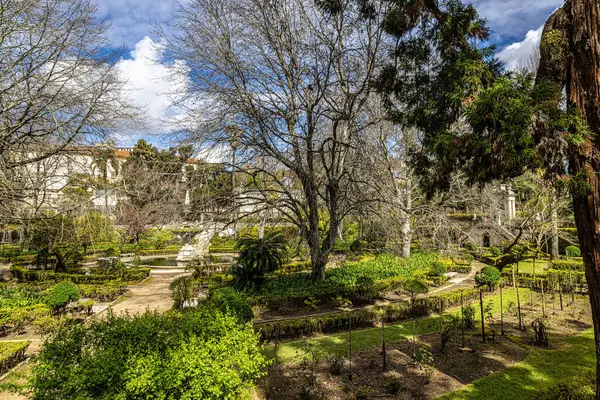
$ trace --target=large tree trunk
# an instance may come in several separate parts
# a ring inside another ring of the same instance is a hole
[[[576,190],[573,194],[574,212],[582,254],[584,260],[591,304],[596,346],[596,398],[600,400],[600,214],[600,46],[600,32],[598,31],[600,23],[600,0],[572,0],[570,5],[572,34],[570,36],[570,49],[571,63],[566,83],[567,103],[568,107],[575,107],[579,112],[595,136],[590,139],[589,147],[583,146],[577,149],[577,154],[572,154],[571,165],[574,174],[587,174],[585,179],[589,185],[588,191]]]
[[[553,192],[551,199],[552,203],[551,220],[551,232],[552,236],[551,257],[553,259],[557,259],[559,256],[559,248],[558,225],[558,214],[556,206],[556,197]]]
[[[545,26],[540,47],[541,60],[535,85],[547,83],[554,91],[555,100],[558,106],[562,92],[562,88],[566,86],[567,106],[569,110],[578,112],[589,129],[596,136],[588,137],[585,133],[583,143],[569,145],[569,168],[574,180],[572,190],[575,219],[586,272],[594,327],[597,359],[596,368],[596,398],[600,399],[600,291],[600,102],[600,38],[598,28],[600,24],[599,12],[600,0],[570,0],[549,18]],[[569,132],[580,134],[585,132]]]

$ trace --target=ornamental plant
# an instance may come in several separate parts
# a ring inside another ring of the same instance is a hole
[[[145,399],[184,399],[188,400],[213,399],[239,399],[244,390],[265,374],[264,369],[269,363],[261,351],[257,335],[250,324],[240,324],[235,316],[205,307],[182,313],[161,314],[148,311],[140,315],[115,315],[111,313],[104,319],[93,320],[84,325],[72,324],[61,328],[44,343],[33,367],[27,385],[33,400],[94,399],[114,400]]]

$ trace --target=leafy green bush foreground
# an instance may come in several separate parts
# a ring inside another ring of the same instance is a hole
[[[89,325],[72,325],[62,328],[44,344],[40,352],[28,383],[32,398],[37,400],[90,399],[116,400],[143,399],[237,399],[242,391],[263,375],[263,369],[268,363],[262,354],[257,335],[250,324],[239,324],[237,317],[202,307],[189,312],[163,315],[149,311],[139,316],[119,315],[109,315],[106,320],[92,320]]]

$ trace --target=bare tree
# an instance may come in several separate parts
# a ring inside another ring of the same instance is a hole
[[[236,165],[232,166],[235,173],[251,169],[269,177],[270,185],[260,191],[268,191],[268,207],[276,207],[281,215],[298,226],[310,249],[314,278],[324,280],[324,268],[344,217],[358,208],[376,200],[365,196],[372,184],[364,175],[365,162],[371,162],[364,136],[367,127],[374,123],[366,109],[371,90],[371,81],[377,74],[384,46],[381,25],[385,2],[372,1],[362,7],[351,1],[341,1],[334,11],[324,11],[313,1],[288,0],[274,1],[248,0],[195,0],[179,8],[173,20],[175,35],[167,38],[171,58],[185,61],[174,66],[191,79],[188,96],[181,105],[189,108],[192,118],[185,123],[194,133],[197,144],[223,146],[236,142]],[[324,233],[319,230],[319,218],[329,223]],[[262,167],[255,160],[269,159]]]
[[[97,20],[95,4],[88,0],[0,0],[0,140],[0,201],[4,206],[4,218],[11,219],[20,215],[13,211],[27,195],[26,181],[20,179],[24,167],[62,152],[71,145],[92,142],[104,138],[110,130],[120,126],[133,115],[132,110],[123,99],[121,82],[116,75],[113,66],[118,57],[114,53],[105,50],[107,24]]]

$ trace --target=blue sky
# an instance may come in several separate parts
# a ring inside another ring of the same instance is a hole
[[[142,132],[124,134],[117,138],[121,145],[133,144],[139,137],[146,137],[157,145],[166,143],[163,133],[173,127],[172,120],[178,116],[171,106],[170,93],[181,87],[181,83],[173,83],[168,80],[166,68],[155,62],[161,59],[161,48],[157,44],[154,29],[157,24],[166,24],[175,8],[174,0],[98,0],[98,18],[107,18],[111,24],[109,47],[125,46],[129,51],[118,64],[122,74],[130,83],[132,100],[139,105],[145,107],[148,114],[147,125]],[[492,31],[492,42],[498,46],[499,56],[506,64],[508,68],[516,68],[527,63],[533,50],[537,46],[544,21],[554,10],[563,4],[564,0],[483,0],[475,1],[467,0],[476,5],[481,15],[486,18]]]

